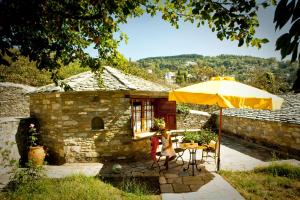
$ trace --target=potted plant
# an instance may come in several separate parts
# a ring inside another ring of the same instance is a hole
[[[183,136],[182,141],[184,143],[198,143],[201,139],[200,134],[199,136],[198,132],[185,132]]]
[[[38,136],[39,134],[36,129],[34,124],[30,124],[29,129],[29,135],[28,140],[29,146],[28,157],[28,161],[37,166],[42,165],[43,165],[46,154],[43,146],[39,145],[39,140]]]
[[[217,140],[217,134],[216,134],[212,131],[208,129],[202,129],[200,132],[201,136],[202,134],[203,139],[202,144],[208,144],[212,141],[216,142]]]
[[[209,144],[211,140],[212,140],[216,141],[217,137],[217,135],[211,131],[207,129],[203,129],[203,130],[196,132],[185,132],[183,136],[182,141],[184,143],[198,143],[198,145],[200,145]]]
[[[153,124],[153,128],[152,126],[151,131],[157,131],[161,129],[161,128],[165,126],[165,122],[163,118],[155,118]]]

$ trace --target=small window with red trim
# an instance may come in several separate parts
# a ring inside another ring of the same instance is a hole
[[[152,126],[154,118],[154,109],[153,100],[149,99],[132,99],[132,104],[131,108],[132,112],[132,124],[133,132],[136,133],[149,132]]]
[[[131,98],[131,114],[132,112],[131,121],[131,126],[133,130],[134,137],[140,137],[147,136],[150,132],[154,122],[154,118],[164,118],[166,124],[166,128],[170,130],[176,129],[176,102],[171,102],[164,98]]]

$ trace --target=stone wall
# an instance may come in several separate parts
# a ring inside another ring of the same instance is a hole
[[[150,147],[150,140],[146,139],[137,141],[132,140],[132,131],[130,127],[130,118],[131,114],[130,107],[130,98],[126,98],[122,92],[67,92],[65,93],[59,93],[37,94],[32,95],[30,101],[31,109],[31,116],[35,117],[39,120],[41,127],[41,133],[43,142],[49,149],[50,159],[50,163],[81,162],[102,161],[108,159],[145,157],[149,157]],[[100,117],[104,122],[104,130],[91,130],[91,124],[93,117]]]
[[[211,120],[214,117],[211,117],[211,115],[205,112],[190,110],[189,114],[177,114],[176,118],[177,122],[177,129],[196,129],[207,128],[211,128],[213,127],[215,122]]]
[[[10,83],[4,82],[6,83],[0,83],[0,117],[12,117],[16,116],[20,117],[29,116],[29,98],[27,94],[27,93],[32,91],[36,88],[19,84]]]
[[[15,159],[13,160],[19,161],[20,157],[17,144],[16,141],[16,135],[18,130],[20,119],[15,118],[11,117],[6,117],[8,118],[0,118],[0,148],[1,154],[3,151],[8,152],[9,152],[9,160],[2,160],[5,158],[1,155],[0,158],[0,164],[1,162],[0,169],[0,174],[1,174],[5,173],[6,169],[7,168],[4,168],[3,164],[8,164],[8,163],[10,159]]]
[[[265,145],[271,147],[296,155],[300,155],[300,125],[298,124],[287,123],[262,120],[258,120],[246,118],[237,117],[223,116],[223,126],[222,131],[225,133],[232,134],[236,136],[251,140]],[[217,118],[217,125],[219,121]]]

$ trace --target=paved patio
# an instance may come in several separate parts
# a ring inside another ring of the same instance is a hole
[[[168,171],[164,170],[164,167],[151,169],[152,161],[142,161],[131,163],[127,163],[123,161],[117,162],[122,165],[122,170],[117,174],[112,172],[112,165],[116,163],[77,163],[67,164],[60,166],[55,166],[47,165],[45,166],[48,177],[59,178],[64,177],[75,173],[80,173],[92,176],[98,176],[106,178],[113,177],[158,177],[162,199],[170,200],[183,199],[220,199],[225,200],[240,199],[244,199],[232,186],[216,173],[216,167],[213,159],[209,159],[204,162],[200,162],[201,158],[201,149],[197,154],[198,163],[202,171],[196,171],[193,177],[191,169],[184,171],[181,161],[171,161]],[[238,139],[228,137],[224,137],[222,142],[221,151],[221,169],[228,170],[250,170],[255,167],[269,164],[273,157],[272,150]],[[276,162],[288,162],[300,166],[300,161],[293,159],[289,159],[288,155],[277,154],[275,155],[280,159]],[[8,182],[8,175],[2,174],[0,177],[0,182],[2,187]],[[189,157],[188,150],[183,155],[184,161],[184,167],[186,167]],[[161,165],[164,164],[162,160]]]

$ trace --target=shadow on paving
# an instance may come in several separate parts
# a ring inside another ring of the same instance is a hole
[[[184,162],[184,166],[178,165],[179,164],[174,162],[170,164],[169,169],[170,170],[162,170],[160,173],[160,185],[161,193],[180,193],[193,192],[197,191],[203,186],[210,182],[214,177],[214,175],[210,172],[206,170],[203,164],[198,161],[198,165],[199,171],[195,169],[194,173],[196,174],[193,177],[192,172],[192,168],[188,169],[187,171],[183,170],[183,167],[187,167],[188,162]]]
[[[183,167],[186,167],[188,162],[184,162],[184,165],[182,165],[182,161],[171,161],[169,164],[169,169],[167,170],[163,167],[164,159],[160,163],[161,167],[151,168],[152,161],[147,160],[145,161],[141,161],[128,163],[123,161],[121,162],[109,162],[103,163],[103,166],[99,173],[99,176],[103,181],[111,183],[114,186],[120,189],[125,185],[128,180],[142,185],[146,185],[148,187],[152,194],[163,193],[179,193],[192,192],[196,191],[204,185],[211,181],[214,177],[214,175],[205,169],[203,163],[198,162],[199,167],[201,171],[195,170],[195,176],[192,176],[192,168],[186,171],[183,170]],[[115,164],[121,165],[121,169],[117,172],[112,169]],[[155,188],[159,189],[161,190],[155,190]]]
[[[224,135],[222,139],[222,145],[223,145],[231,149],[233,149],[249,156],[265,162],[270,161],[273,159],[289,159],[296,158],[295,156],[291,155],[288,154],[277,150],[262,146],[262,145],[247,141],[247,140],[235,137],[234,136]]]

